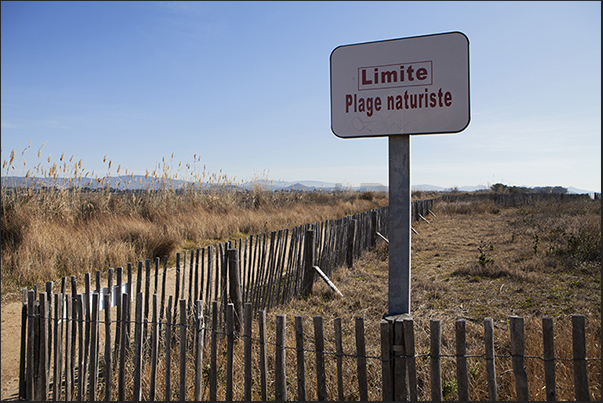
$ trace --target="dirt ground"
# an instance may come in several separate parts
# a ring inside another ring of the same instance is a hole
[[[16,399],[18,390],[19,363],[21,322],[21,313],[22,305],[20,296],[13,296],[7,301],[2,301],[1,318],[1,388],[1,392],[2,401],[9,398],[12,400]]]

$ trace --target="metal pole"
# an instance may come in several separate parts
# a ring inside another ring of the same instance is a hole
[[[411,216],[410,153],[410,135],[396,135],[388,137],[389,145],[389,270],[388,293],[388,316],[410,313],[410,280],[411,258]]]

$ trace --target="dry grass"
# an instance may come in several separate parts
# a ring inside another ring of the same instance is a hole
[[[229,200],[229,207],[213,207],[206,204],[204,199],[233,198],[238,196],[225,191],[221,194],[196,194],[197,200],[182,202],[179,195],[170,195],[165,202],[171,208],[163,208],[162,203],[144,207],[118,208],[100,207],[84,219],[74,216],[56,215],[44,218],[33,201],[22,200],[3,209],[1,218],[2,226],[2,293],[15,292],[22,288],[50,281],[58,281],[62,277],[122,266],[129,262],[167,256],[173,260],[176,252],[217,243],[226,240],[344,216],[382,206],[387,204],[387,195],[382,195],[371,200],[361,199],[356,192],[324,194],[303,194],[295,196],[300,200],[288,200],[292,196],[286,192],[277,193],[265,191],[265,198],[279,199],[277,203],[267,203],[262,207],[248,207]],[[115,204],[128,203],[129,195],[111,195],[111,199],[121,199]],[[105,196],[90,196],[91,202],[85,197],[81,204],[97,202]],[[183,207],[173,207],[180,202],[184,203]],[[3,206],[7,204],[3,192]]]
[[[152,172],[146,174],[149,184],[145,190],[117,192],[108,187],[112,161],[108,161],[107,176],[89,180],[101,184],[100,188],[94,191],[81,187],[79,181],[89,177],[80,161],[71,165],[61,156],[59,163],[45,170],[40,163],[32,170],[28,170],[29,187],[16,189],[1,188],[2,295],[18,292],[22,288],[50,281],[58,281],[61,277],[97,271],[105,272],[112,267],[124,266],[129,262],[168,256],[172,265],[177,252],[246,236],[344,216],[387,205],[387,193],[374,192],[359,193],[351,190],[303,192],[270,191],[258,186],[245,190],[224,174],[208,174],[204,169],[199,173],[195,165],[187,164],[184,173],[180,162],[177,172],[165,160]],[[2,165],[7,174],[14,174],[16,163],[13,150],[11,158]],[[185,178],[195,185],[184,188],[175,188],[170,181]],[[42,179],[52,179],[57,187],[42,187]],[[60,178],[59,173],[75,179]]]
[[[526,367],[531,400],[545,400],[542,352],[542,317],[549,316],[555,320],[555,347],[557,378],[557,400],[574,400],[573,378],[572,357],[571,314],[583,314],[586,318],[586,357],[600,359],[587,362],[591,400],[601,400],[600,254],[592,257],[589,245],[598,232],[600,246],[600,203],[494,209],[475,206],[470,207],[483,212],[470,215],[441,205],[434,208],[438,218],[413,224],[419,235],[413,235],[412,256],[412,313],[415,324],[419,400],[430,400],[429,333],[429,320],[442,319],[442,354],[452,356],[442,358],[443,390],[445,400],[456,400],[455,320],[466,320],[467,355],[483,355],[483,321],[487,316],[494,319],[496,365],[499,400],[517,400],[510,353],[509,317],[515,315],[525,318]],[[286,346],[295,347],[294,318],[298,315],[302,316],[305,336],[305,362],[308,400],[317,400],[313,318],[316,314],[322,317],[325,335],[325,351],[335,353],[333,320],[342,318],[344,354],[355,355],[355,317],[364,317],[367,356],[380,357],[380,338],[379,321],[387,309],[388,249],[383,241],[373,250],[368,252],[350,268],[342,267],[333,273],[332,279],[345,297],[339,297],[319,279],[315,286],[313,295],[306,299],[298,299],[267,313],[268,340],[274,343],[276,314],[285,314],[287,326]],[[471,400],[488,400],[484,357],[468,358]],[[359,400],[355,358],[345,357],[343,361],[344,400]],[[235,345],[233,395],[234,400],[243,400],[243,340],[239,338]],[[377,358],[368,358],[369,400],[381,400],[381,361]],[[288,398],[297,400],[296,351],[289,348],[286,352]],[[225,400],[226,368],[226,340],[220,340],[218,359],[218,400]],[[334,354],[326,354],[328,400],[337,400],[336,360]],[[253,400],[260,400],[258,342],[253,342]],[[274,400],[274,345],[268,344],[268,400]],[[204,357],[204,399],[208,399],[209,364],[210,350],[208,337]],[[179,366],[176,358],[172,362],[172,399],[177,399],[179,391]],[[187,364],[187,400],[192,400],[194,367]],[[143,399],[148,396],[150,370],[147,366],[143,380]],[[164,399],[164,376],[158,375],[158,398]],[[253,337],[258,338],[257,322],[254,321]],[[542,235],[535,251],[535,233]],[[178,357],[177,344],[171,356]],[[187,363],[193,363],[192,356],[187,356]],[[160,375],[164,366],[161,355]]]
[[[483,354],[483,321],[485,317],[493,317],[498,338],[495,347],[499,355],[510,355],[508,317],[515,315],[526,318],[526,355],[542,356],[541,319],[545,316],[555,319],[556,357],[571,358],[571,314],[583,314],[587,319],[587,356],[600,358],[601,297],[600,286],[601,271],[600,240],[600,202],[582,201],[576,203],[548,205],[544,203],[519,208],[499,208],[489,202],[460,205],[441,203],[434,207],[439,217],[428,225],[422,223],[418,236],[413,237],[413,262],[412,311],[416,321],[428,333],[430,318],[438,318],[443,320],[443,354],[454,354],[454,322],[459,318],[467,320],[468,354]],[[545,400],[542,359],[526,359],[531,399]],[[502,401],[516,399],[512,374],[510,358],[498,359],[499,397]],[[559,361],[557,365],[558,400],[574,400],[572,362]],[[488,400],[483,360],[471,359],[469,365],[475,365],[476,376],[471,378],[471,399]],[[590,361],[589,368],[589,381],[592,399],[600,400],[600,361]],[[447,364],[449,392],[454,389],[454,361]]]

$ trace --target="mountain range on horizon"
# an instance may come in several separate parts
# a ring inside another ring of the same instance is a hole
[[[100,183],[94,179],[82,179],[78,180],[63,178],[35,178],[35,186],[58,187],[56,188],[77,187],[96,189],[108,186],[114,189],[125,190],[134,190],[147,189],[156,190],[164,187],[176,189],[199,185],[200,184],[178,179],[163,179],[159,184],[156,178],[147,178],[143,175],[107,177],[108,183]],[[220,184],[212,183],[204,184],[205,189],[225,186],[230,188],[237,187],[248,189],[258,186],[270,190],[294,190],[301,191],[324,190],[342,190],[351,189],[357,191],[387,191],[389,186],[378,183],[362,183],[358,186],[350,186],[339,183],[312,180],[290,181],[261,179],[236,184]],[[481,191],[489,189],[486,185],[445,187],[428,184],[411,185],[412,191],[422,191],[445,192],[453,190],[468,192]],[[25,187],[34,185],[33,179],[17,176],[1,176],[1,187]],[[570,194],[589,194],[593,195],[596,191],[580,189],[571,186],[565,187]]]

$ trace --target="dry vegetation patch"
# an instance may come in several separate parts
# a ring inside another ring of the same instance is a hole
[[[438,218],[415,227],[420,235],[413,235],[412,256],[412,312],[417,324],[428,333],[430,318],[443,320],[443,354],[454,354],[454,323],[458,318],[467,320],[468,354],[483,354],[483,319],[489,317],[494,318],[497,354],[510,355],[508,318],[514,315],[526,318],[526,355],[542,356],[541,317],[548,316],[555,320],[556,356],[571,358],[571,314],[583,314],[587,319],[587,356],[600,358],[601,312],[600,202],[580,202],[575,204],[538,205],[500,209],[492,205],[482,206],[438,204],[435,208]],[[530,396],[545,401],[542,360],[529,358],[526,362],[530,385]],[[558,400],[573,400],[573,376],[571,362],[557,361]],[[470,363],[472,399],[488,400],[483,361],[472,359]],[[510,359],[500,359],[498,374],[505,374],[499,382],[501,400],[515,399],[514,380],[510,371]],[[589,361],[589,380],[592,398],[600,399],[600,361]],[[454,361],[450,360],[444,387],[454,388]],[[424,346],[429,348],[427,337]]]
[[[483,319],[488,317],[494,318],[496,365],[500,400],[517,400],[510,356],[509,316],[522,316],[525,320],[526,365],[531,399],[545,400],[542,352],[542,317],[549,316],[555,320],[555,346],[558,400],[574,400],[571,331],[571,314],[583,314],[587,320],[587,357],[600,359],[588,361],[589,384],[592,400],[600,400],[601,348],[600,297],[600,258],[593,260],[557,252],[572,247],[572,220],[560,219],[574,214],[576,206],[567,205],[556,220],[539,219],[550,216],[538,208],[496,208],[480,206],[468,206],[474,213],[466,214],[466,208],[449,210],[444,206],[435,206],[437,218],[412,224],[418,233],[412,239],[412,314],[415,324],[419,400],[430,400],[429,320],[442,319],[442,359],[443,395],[445,400],[457,400],[454,321],[462,319],[466,320],[467,354],[477,356],[468,359],[470,400],[488,400],[487,382],[485,373]],[[379,241],[377,247],[366,253],[351,268],[341,267],[330,277],[344,296],[340,297],[318,278],[311,297],[292,301],[267,313],[268,340],[274,344],[276,315],[285,313],[287,326],[286,346],[295,347],[295,316],[302,316],[305,336],[305,363],[308,400],[317,399],[313,323],[313,316],[322,316],[325,335],[327,390],[329,400],[337,399],[337,389],[334,320],[341,317],[344,354],[355,355],[355,318],[364,318],[369,390],[369,400],[381,400],[380,321],[387,308],[388,250],[386,242]],[[343,357],[344,400],[359,400],[355,357]],[[243,343],[241,339],[235,344],[234,399],[243,399]],[[295,349],[286,349],[288,399],[297,399],[296,362]],[[552,224],[566,228],[567,238],[563,241],[543,237],[534,251],[534,233],[546,231]],[[586,225],[579,228],[597,227],[600,205],[591,204],[580,218]],[[224,399],[226,359],[220,354],[218,399]],[[253,400],[259,400],[258,349],[254,351]],[[268,371],[268,399],[274,399],[274,372]],[[268,344],[268,368],[273,368],[275,352],[273,344]],[[223,341],[219,351],[224,351],[227,342]],[[257,321],[252,334],[257,335]]]
[[[198,248],[232,239],[341,217],[387,205],[387,193],[373,193],[369,196],[352,191],[332,192],[299,192],[225,189],[212,191],[180,191],[166,190],[154,192],[83,192],[79,190],[39,190],[25,189],[15,192],[11,189],[3,189],[1,217],[2,241],[2,296],[18,293],[21,288],[52,281],[58,282],[63,276],[78,275],[100,271],[104,273],[111,267],[125,266],[129,262],[169,256],[170,264],[174,264],[175,254],[191,248]]]
[[[439,204],[433,208],[438,218],[430,217],[430,224],[419,222],[412,224],[419,234],[412,237],[411,311],[415,324],[419,400],[430,400],[429,335],[429,319],[442,319],[442,354],[455,355],[455,320],[466,320],[467,355],[483,355],[483,322],[486,317],[494,318],[497,365],[500,400],[516,400],[510,353],[509,316],[522,316],[525,320],[526,356],[542,357],[542,319],[545,315],[554,319],[556,356],[563,359],[557,361],[557,400],[574,400],[572,362],[564,360],[572,357],[571,314],[581,314],[587,318],[587,357],[600,359],[588,362],[591,400],[600,400],[601,348],[600,291],[600,256],[572,252],[572,248],[582,250],[590,246],[571,246],[581,238],[587,244],[600,244],[600,203],[593,202],[588,204],[499,208],[491,204],[458,207]],[[387,309],[388,252],[386,243],[380,241],[375,249],[368,252],[349,269],[342,267],[333,273],[332,280],[345,296],[341,299],[320,280],[315,285],[315,292],[308,300],[296,300],[267,314],[270,321],[278,312],[287,314],[288,346],[295,346],[293,320],[295,315],[303,316],[307,337],[312,338],[312,316],[323,316],[327,349],[334,353],[333,319],[342,318],[344,338],[344,352],[354,355],[354,321],[356,317],[364,317],[368,356],[380,356],[379,321]],[[485,360],[481,358],[469,358],[470,400],[488,400]],[[531,399],[545,400],[543,360],[527,357],[526,362]],[[456,358],[442,358],[444,400],[456,400]],[[355,359],[344,358],[345,399],[358,400]],[[381,400],[381,362],[369,358],[369,399]],[[337,383],[334,356],[328,356],[329,399],[337,398]],[[315,389],[312,355],[307,353],[308,378]],[[287,373],[295,374],[295,355],[289,355]],[[290,394],[295,398],[296,385],[293,379],[288,386]],[[561,238],[547,236],[552,232],[566,234]],[[542,234],[535,251],[535,233]],[[313,400],[317,393],[313,390],[307,394]]]

